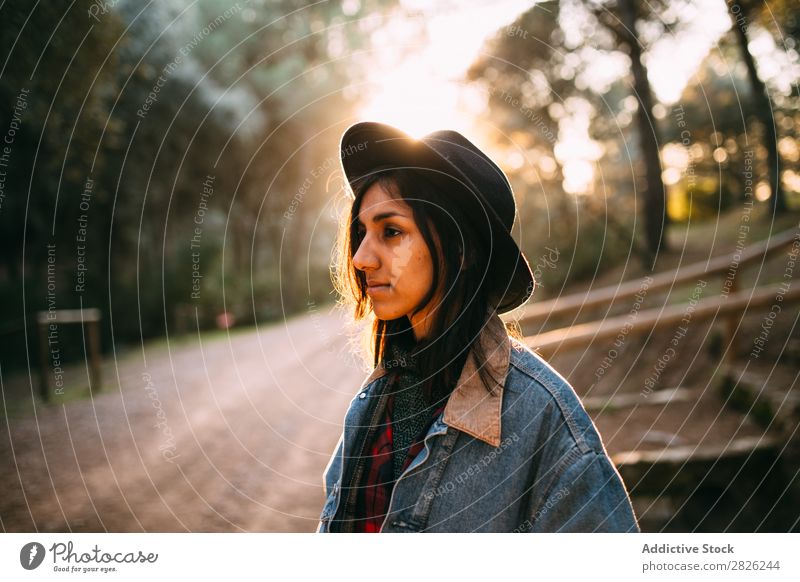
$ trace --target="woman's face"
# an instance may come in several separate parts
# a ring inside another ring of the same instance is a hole
[[[401,199],[395,198],[378,183],[374,183],[362,197],[357,220],[360,242],[353,257],[354,267],[365,274],[367,285],[367,293],[371,298],[375,315],[380,320],[390,320],[408,316],[417,339],[425,337],[432,321],[430,306],[435,305],[437,300],[436,296],[413,317],[412,312],[429,291],[433,280],[433,261],[426,243],[416,224],[411,207]]]

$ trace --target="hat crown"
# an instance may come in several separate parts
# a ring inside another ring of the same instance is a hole
[[[511,186],[504,172],[476,146],[459,132],[452,130],[439,130],[424,136],[420,141],[424,142],[446,160],[466,183],[483,202],[496,213],[507,230],[511,232],[516,212],[516,207]]]

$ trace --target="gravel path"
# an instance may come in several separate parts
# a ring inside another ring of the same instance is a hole
[[[348,350],[341,314],[332,311],[291,319],[284,324],[202,342],[198,340],[129,352],[106,365],[104,392],[93,398],[54,406],[38,406],[35,413],[1,425],[0,444],[0,525],[4,531],[113,531],[118,532],[247,531],[313,532],[323,501],[321,475],[341,431],[343,413],[365,374]]]

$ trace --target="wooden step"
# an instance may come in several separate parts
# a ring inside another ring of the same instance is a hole
[[[691,446],[671,447],[657,451],[632,451],[615,454],[611,457],[632,495],[668,495],[691,492],[702,481],[709,485],[724,485],[730,483],[741,470],[744,462],[770,464],[777,458],[784,444],[779,437],[767,435],[761,437],[742,437],[722,446]]]
[[[748,414],[755,421],[764,428],[781,433],[788,438],[797,433],[800,425],[800,392],[797,388],[798,371],[795,367],[776,365],[761,369],[745,365],[732,365],[723,373],[719,382],[719,390],[729,407],[734,410]]]
[[[586,397],[582,399],[585,409],[590,412],[630,407],[637,405],[662,405],[671,402],[688,402],[697,399],[697,392],[693,389],[681,387],[674,387],[655,391],[645,397],[638,393],[624,393],[607,396]]]
[[[671,447],[658,451],[628,451],[611,456],[629,491],[641,529],[645,532],[795,532],[800,526],[800,487],[796,465],[786,454],[786,440],[771,434],[761,437],[744,437],[732,440],[723,446],[693,446]]]

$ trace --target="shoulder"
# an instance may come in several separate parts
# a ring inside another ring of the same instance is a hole
[[[584,408],[574,389],[566,379],[539,355],[534,352],[525,344],[514,338],[510,338],[511,345],[509,367],[504,388],[515,407],[521,407],[523,416],[529,418],[549,416],[549,426],[560,426],[569,433],[565,435],[581,453],[605,451],[594,425]]]

